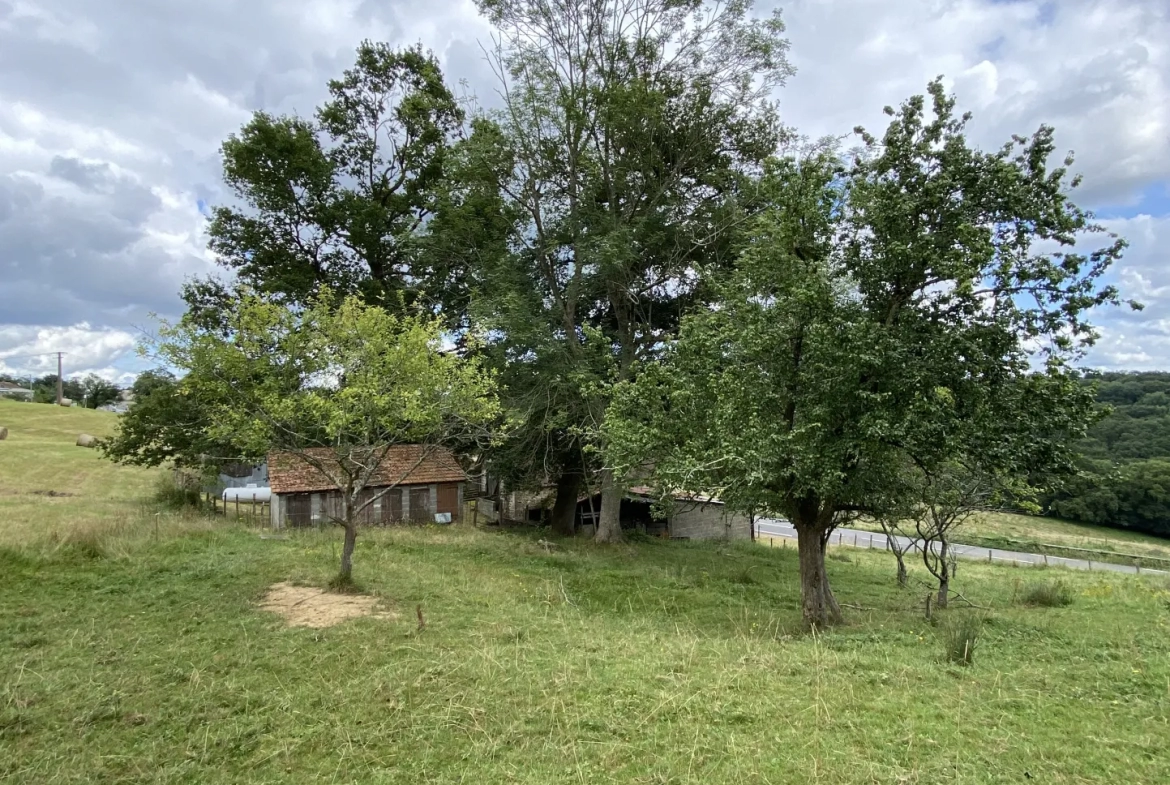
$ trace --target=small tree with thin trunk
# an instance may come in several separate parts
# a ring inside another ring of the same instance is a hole
[[[953,534],[977,512],[987,509],[992,504],[995,487],[992,477],[956,464],[945,466],[935,472],[923,473],[918,484],[921,494],[918,503],[913,507],[910,519],[921,544],[920,548],[924,565],[937,582],[936,607],[947,608],[951,581],[954,576],[956,557],[951,547]]]
[[[351,296],[339,301],[329,290],[322,290],[302,309],[293,309],[250,293],[242,293],[225,329],[210,331],[188,321],[162,327],[157,351],[169,364],[186,372],[181,381],[185,394],[202,402],[208,418],[203,425],[212,441],[232,443],[243,455],[262,455],[274,449],[313,467],[341,494],[343,513],[336,522],[346,531],[339,572],[333,585],[342,588],[352,584],[352,563],[360,514],[379,496],[363,494],[395,445],[416,444],[423,446],[414,457],[415,467],[440,447],[459,447],[487,439],[500,414],[493,375],[472,361],[441,351],[441,323],[430,317],[395,315]],[[398,480],[405,478],[414,467],[405,466]]]
[[[914,531],[905,529],[905,520],[895,515],[883,515],[877,517],[877,521],[886,537],[886,547],[895,557],[897,568],[897,582],[899,587],[905,588],[908,584],[908,572],[905,559],[907,555],[914,550],[916,546],[921,547]]]

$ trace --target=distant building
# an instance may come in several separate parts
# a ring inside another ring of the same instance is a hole
[[[657,514],[653,507],[657,495],[648,487],[635,487],[626,492],[621,503],[619,518],[622,528],[671,539],[751,539],[751,523],[748,516],[728,510],[722,502],[712,497],[700,497],[677,494],[671,499],[669,512],[664,515]],[[588,536],[595,532],[601,504],[601,494],[597,493],[580,499],[577,505],[577,528]]]
[[[459,520],[467,477],[450,450],[420,445],[400,445],[391,448],[362,494],[360,501],[375,499],[361,513],[359,519],[363,524],[382,525],[400,522],[433,522],[437,515]],[[322,525],[344,518],[343,498],[334,484],[317,469],[292,452],[269,453],[267,467],[268,485],[271,490],[271,522],[274,527]],[[323,463],[337,460],[331,449],[313,449],[310,454]]]
[[[748,515],[731,511],[719,500],[712,497],[677,494],[672,498],[669,511],[662,513],[654,509],[656,495],[650,487],[640,486],[629,489],[622,497],[619,519],[623,529],[671,539],[715,539],[734,540],[751,538],[751,521]],[[542,521],[549,513],[556,493],[551,488],[542,493],[512,493],[502,502],[504,517],[516,520]],[[575,529],[588,537],[595,533],[601,506],[600,492],[582,495],[576,504]]]
[[[14,383],[5,381],[0,381],[0,397],[4,397],[21,400],[27,400],[31,401],[33,397],[33,390],[26,388]]]

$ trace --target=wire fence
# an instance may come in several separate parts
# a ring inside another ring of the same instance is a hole
[[[217,515],[232,516],[239,520],[252,525],[269,525],[271,518],[271,502],[267,500],[260,500],[256,498],[241,500],[238,496],[232,500],[225,500],[209,491],[204,493],[208,509],[213,510]]]
[[[1170,565],[1170,560],[1086,549],[1072,549],[1088,556],[1095,555],[1107,558],[1069,558],[1042,553],[1021,552],[1017,553],[993,548],[985,548],[963,544],[950,544],[950,550],[954,556],[968,560],[985,560],[989,563],[1004,563],[1043,567],[1060,566],[1076,569],[1141,574],[1170,574],[1170,570],[1148,567],[1142,561],[1153,561]],[[842,547],[885,550],[889,548],[884,534],[849,530],[837,532],[830,537],[827,544]],[[797,539],[796,531],[765,532],[757,530],[757,540],[768,538],[769,547],[774,547],[777,540],[781,542],[781,547],[787,547],[787,541]],[[921,542],[915,541],[908,546],[918,553],[922,552]],[[1129,564],[1110,560],[1124,558],[1133,560]],[[1047,546],[1039,544],[1043,547],[1060,548],[1065,546]]]

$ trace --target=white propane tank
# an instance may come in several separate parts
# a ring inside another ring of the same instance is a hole
[[[250,484],[244,487],[228,488],[223,491],[221,499],[225,502],[235,502],[237,499],[240,503],[265,502],[269,502],[271,498],[271,491],[269,487],[258,487],[254,484]]]

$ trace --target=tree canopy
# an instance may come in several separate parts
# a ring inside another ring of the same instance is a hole
[[[509,251],[486,258],[479,271],[472,311],[502,372],[509,404],[520,424],[506,459],[516,478],[558,476],[558,509],[571,512],[581,476],[599,468],[603,501],[598,539],[620,538],[617,513],[621,490],[596,454],[612,382],[632,377],[665,337],[672,336],[685,309],[704,298],[699,268],[728,263],[731,239],[751,207],[754,176],[761,162],[775,150],[781,131],[768,96],[790,73],[779,15],[758,19],[750,15],[751,2],[713,3],[665,0],[629,4],[611,0],[482,0],[478,5],[498,31],[500,46],[492,55],[505,107],[490,116],[494,131],[482,135],[498,144],[489,170],[510,214]]]
[[[835,526],[856,512],[878,513],[903,503],[913,488],[899,470],[908,463],[929,474],[960,457],[971,457],[988,470],[1013,474],[1072,460],[1071,446],[1089,423],[1092,401],[1068,365],[1094,336],[1085,314],[1091,307],[1117,301],[1117,292],[1098,280],[1125,245],[1113,236],[1086,255],[1073,246],[1104,231],[1070,200],[1067,167],[1047,168],[1054,146],[1050,127],[987,154],[972,148],[964,137],[964,123],[938,81],[930,84],[931,110],[920,96],[887,113],[893,118],[881,141],[859,129],[866,148],[848,167],[830,153],[774,161],[764,180],[771,202],[741,250],[735,271],[720,285],[718,306],[693,312],[663,360],[622,391],[609,425],[614,463],[627,469],[652,459],[663,490],[716,490],[733,507],[785,515],[800,534],[804,620],[815,627],[835,622],[841,616],[824,571],[824,544]]]
[[[395,50],[386,45],[366,41],[358,48],[355,66],[328,84],[329,97],[312,118],[275,116],[260,111],[222,146],[224,177],[237,202],[216,207],[209,227],[210,249],[239,282],[291,304],[304,304],[322,284],[344,294],[359,294],[367,303],[391,305],[401,302],[444,314],[449,303],[458,302],[461,277],[448,269],[442,256],[422,254],[418,241],[427,220],[438,207],[451,139],[463,122],[463,111],[443,80],[438,61],[419,47]],[[183,293],[192,313],[214,323],[231,304],[231,294],[213,278],[189,282]]]

